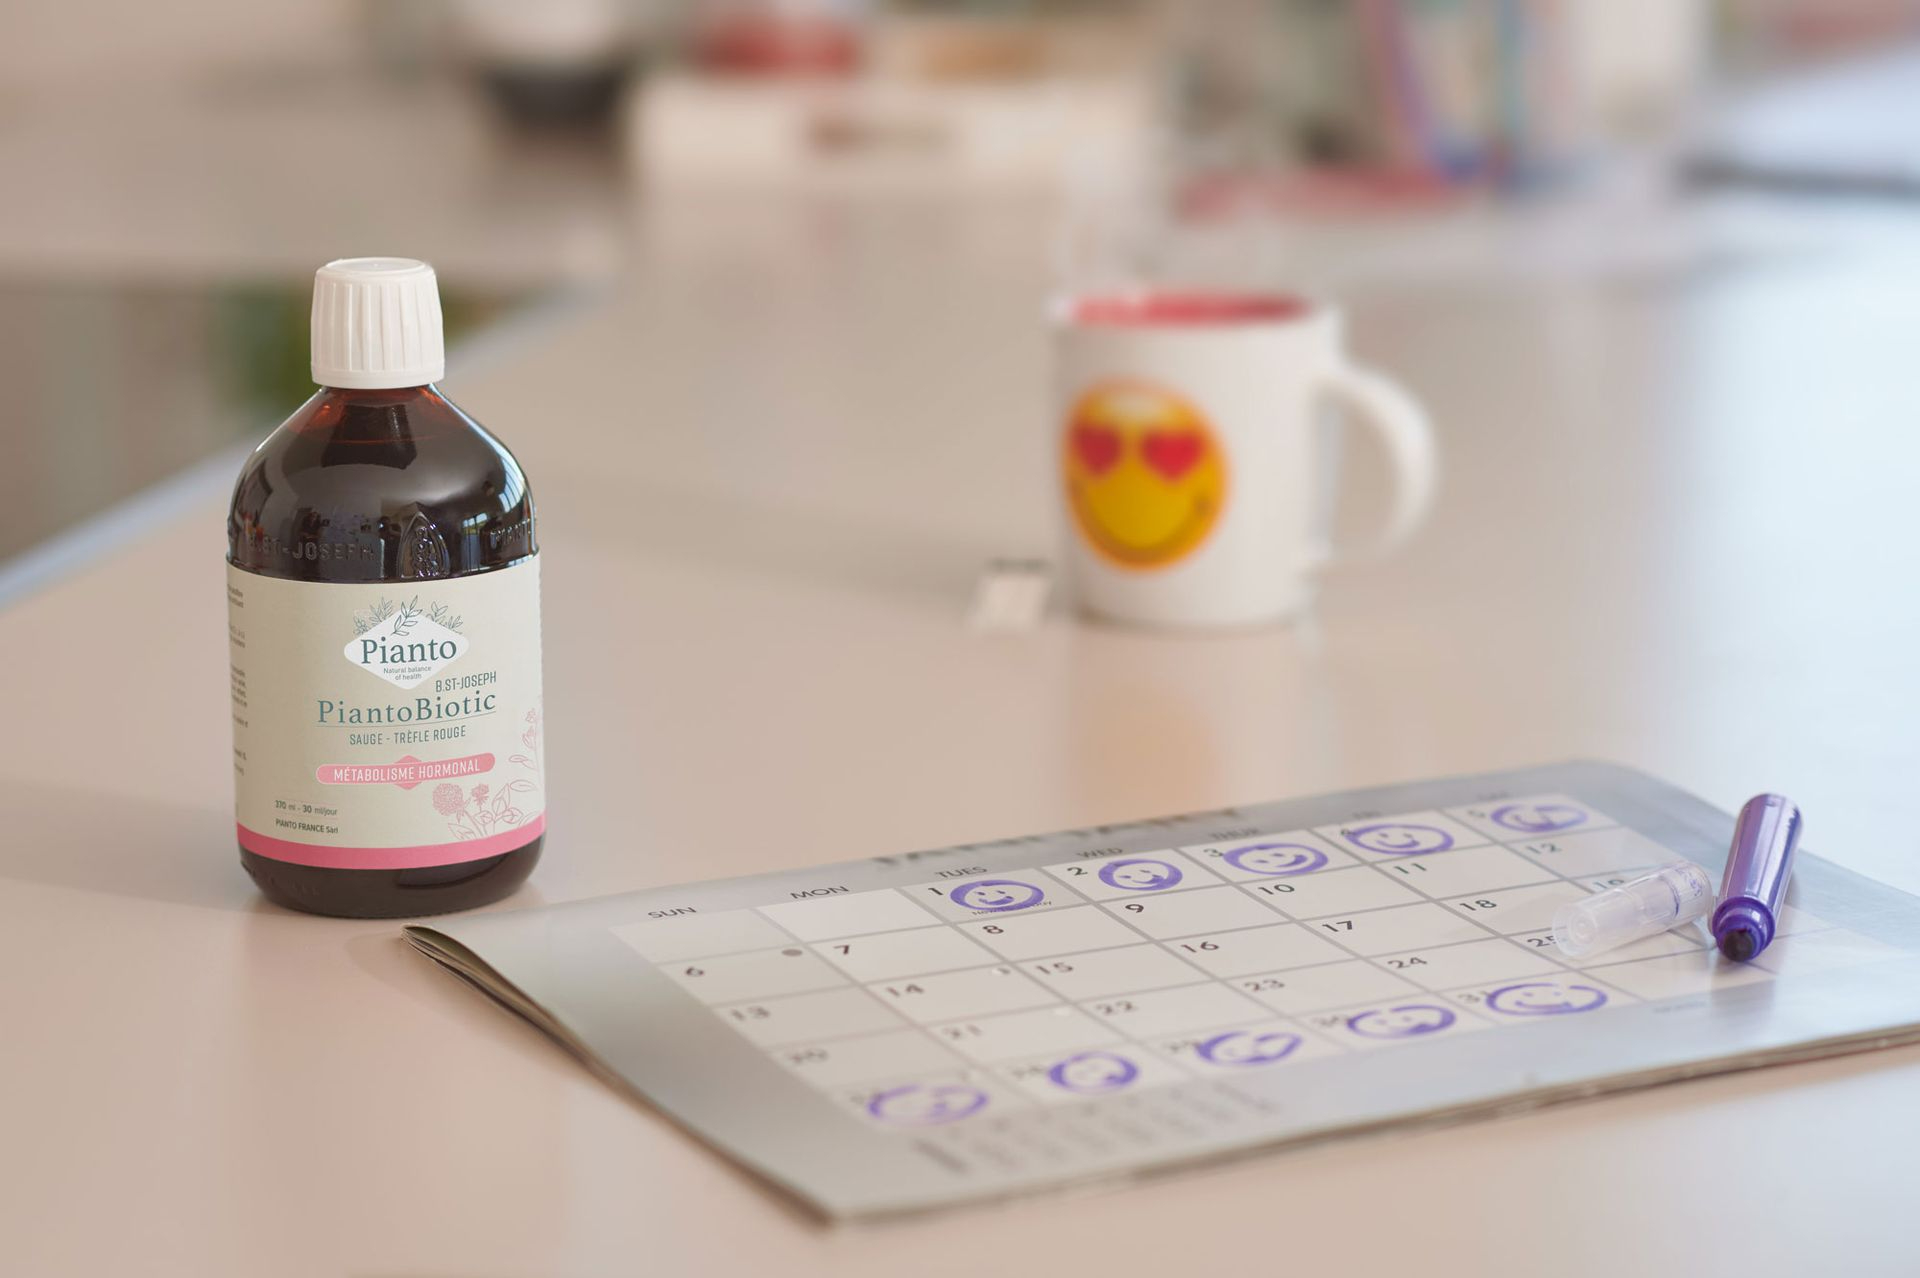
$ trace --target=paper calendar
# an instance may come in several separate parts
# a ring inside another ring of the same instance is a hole
[[[1777,941],[1749,965],[1722,959],[1697,924],[1577,963],[1555,953],[1549,926],[1556,907],[1681,857],[1720,873],[1732,818],[1638,772],[1583,763],[1306,799],[671,888],[406,929],[411,941],[741,1163],[831,1217],[907,1212],[1096,1178],[1134,1175],[1344,1133],[1464,1118],[1684,1078],[1920,1039],[1920,901],[1802,853]]]

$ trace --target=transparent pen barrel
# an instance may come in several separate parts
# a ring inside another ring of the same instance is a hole
[[[1712,881],[1704,869],[1683,861],[1635,879],[1561,910],[1554,919],[1555,942],[1562,952],[1575,958],[1635,942],[1701,917],[1713,901]]]

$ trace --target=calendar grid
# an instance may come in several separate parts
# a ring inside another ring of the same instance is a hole
[[[1553,949],[1553,910],[1683,856],[1714,870],[1729,818],[1667,785],[1610,765],[1571,764],[1121,825],[695,884],[409,929],[416,945],[516,1006],[540,1009],[540,1023],[715,1145],[833,1215],[868,1215],[942,1205],[1401,1123],[1460,1118],[1889,1041],[1920,1041],[1920,902],[1804,853],[1773,944],[1753,963],[1724,962],[1695,928],[1663,933],[1580,963]]]
[[[1567,961],[1534,926],[1519,930],[1488,911],[1516,905],[1531,922],[1566,889],[1589,894],[1613,867],[1605,850],[1562,871],[1548,845],[1566,833],[1632,835],[1602,813],[1559,795],[1502,805],[1362,817],[1341,826],[1258,834],[1225,844],[1187,844],[1014,871],[754,906],[753,923],[708,921],[691,958],[662,961],[663,970],[778,1061],[884,1123],[887,1097],[954,1090],[1011,1105],[1079,1100],[1219,1076],[1296,1059],[1398,1046],[1432,1036],[1513,1023],[1537,1014],[1509,992],[1529,989],[1557,1015],[1638,1000],[1621,978]],[[1516,818],[1530,828],[1494,828]]]
[[[1569,971],[1579,973],[1583,979],[1607,984],[1607,988],[1617,993],[1618,989],[1586,967],[1562,955],[1548,933],[1546,943],[1539,945],[1522,945],[1523,938],[1543,935],[1542,929],[1516,935],[1506,934],[1508,941]],[[1544,832],[1545,837],[1514,841],[1499,838],[1495,844],[1515,855],[1526,856],[1526,848],[1552,842],[1553,836],[1571,830],[1595,831],[1624,829],[1601,814],[1602,824],[1589,826],[1584,822],[1558,830]],[[1558,882],[1572,886],[1588,894],[1600,890],[1584,879],[1560,870],[1551,862],[1535,857],[1530,859]],[[1655,860],[1644,864],[1626,867],[1631,874],[1654,868]],[[1706,949],[1704,941],[1696,943],[1695,948]],[[1592,814],[1591,808],[1579,809]]]
[[[1475,834],[1485,841],[1428,855],[1448,855],[1453,852],[1495,848],[1526,859],[1541,879],[1498,888],[1478,890],[1480,900],[1493,893],[1547,885],[1568,885],[1590,893],[1592,889],[1546,862],[1526,855],[1518,848],[1545,841],[1538,837],[1516,841],[1475,830]],[[1484,918],[1466,912],[1463,905],[1461,916],[1481,929],[1486,935],[1550,963],[1562,970],[1580,973],[1587,979],[1598,980],[1578,964],[1565,959],[1551,943],[1541,946],[1530,946],[1523,943],[1521,936],[1540,934],[1538,929],[1517,935],[1489,926]],[[1437,906],[1447,908],[1476,893],[1473,889],[1445,894],[1431,892],[1416,881],[1407,884]],[[1363,861],[1364,865],[1378,874],[1389,875],[1403,867],[1423,868],[1424,863],[1409,856],[1389,861]],[[1592,809],[1560,800],[1564,805],[1585,815],[1578,825],[1564,828],[1584,827],[1594,814]],[[1438,814],[1454,821],[1462,810],[1441,808]],[[1594,829],[1619,828],[1603,816]],[[1460,821],[1462,828],[1473,829]]]

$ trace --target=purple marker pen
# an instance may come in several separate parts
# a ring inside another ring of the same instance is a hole
[[[1788,798],[1775,794],[1761,794],[1749,800],[1740,811],[1721,889],[1721,899],[1711,918],[1711,929],[1721,953],[1734,961],[1748,961],[1763,951],[1773,938],[1777,912],[1783,899],[1802,826],[1801,812]]]

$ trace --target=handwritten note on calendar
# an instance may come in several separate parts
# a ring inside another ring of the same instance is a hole
[[[1692,1076],[1920,1038],[1920,900],[1803,855],[1777,942],[1751,965],[1723,960],[1696,924],[1576,964],[1554,950],[1549,923],[1558,906],[1680,857],[1720,871],[1732,818],[1658,781],[1604,764],[1571,764],[958,847],[409,928],[409,938],[767,1179],[831,1217],[920,1210],[1099,1177],[1121,1177],[1388,1123],[1455,1119]]]

